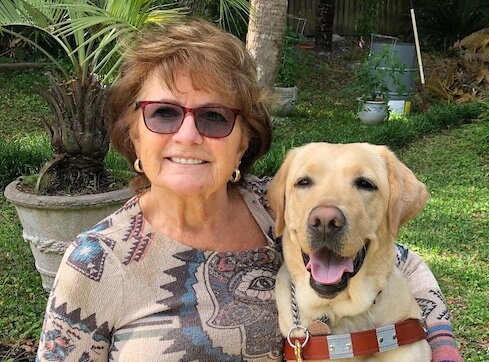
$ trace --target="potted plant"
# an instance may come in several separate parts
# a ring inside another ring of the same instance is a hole
[[[304,69],[304,62],[308,60],[307,54],[309,54],[308,50],[299,47],[299,44],[304,41],[304,37],[292,31],[290,27],[287,26],[284,41],[281,60],[274,88],[275,101],[272,106],[271,112],[274,117],[286,117],[290,115],[294,109],[298,98],[298,88],[296,84],[297,78],[301,75],[302,69]]]
[[[154,0],[133,0],[122,2],[103,0],[94,4],[88,1],[68,2],[54,2],[50,0],[12,0],[4,3],[0,8],[0,31],[16,36],[40,50],[54,65],[55,69],[48,73],[48,88],[35,88],[51,108],[52,119],[44,123],[55,154],[41,168],[33,192],[26,192],[27,186],[21,186],[21,180],[13,181],[5,190],[5,197],[16,206],[23,229],[24,239],[29,242],[36,260],[36,266],[42,277],[45,289],[49,290],[65,249],[80,232],[87,229],[118,208],[131,196],[128,188],[114,189],[115,180],[104,164],[104,159],[109,149],[109,137],[104,123],[103,112],[106,91],[119,64],[121,46],[129,41],[145,24],[152,23],[162,24],[170,18],[181,15],[178,10],[154,6]],[[52,56],[39,42],[23,35],[22,29],[36,30],[49,42],[62,50],[69,61],[68,65]]]
[[[389,113],[388,104],[390,98],[393,90],[399,95],[403,93],[407,86],[402,82],[401,76],[405,71],[406,65],[400,61],[396,53],[386,46],[378,52],[369,54],[359,65],[356,71],[356,76],[348,90],[349,92],[358,96],[359,106],[358,115],[363,124],[378,124],[388,117]]]

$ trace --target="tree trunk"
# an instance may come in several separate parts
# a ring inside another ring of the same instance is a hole
[[[282,53],[286,23],[286,17],[288,0],[251,0],[251,11],[246,42],[247,48],[254,57],[257,65],[257,74],[259,83],[265,88],[271,91],[273,88],[280,64]]]
[[[324,47],[327,49],[331,49],[332,44],[333,26],[335,14],[335,0],[318,0],[317,5],[316,21],[315,32],[315,39],[316,45],[320,47]]]

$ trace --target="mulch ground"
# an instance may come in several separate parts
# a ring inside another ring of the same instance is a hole
[[[0,343],[0,361],[23,362],[28,362],[35,361],[36,357],[37,345],[37,340],[33,339],[28,340],[20,341],[13,343]]]

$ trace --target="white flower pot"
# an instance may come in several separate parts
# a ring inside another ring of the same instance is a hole
[[[358,115],[362,123],[372,125],[378,124],[382,123],[388,114],[387,102],[383,101],[369,101],[371,100],[364,101],[360,100],[361,103],[360,108]]]

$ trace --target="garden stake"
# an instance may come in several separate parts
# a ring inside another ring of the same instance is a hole
[[[415,15],[414,8],[413,0],[410,0],[410,11],[413,28],[417,58],[418,62],[418,66],[420,74],[420,81],[421,81],[423,97],[421,105],[421,109],[424,111],[429,110],[430,106],[426,93],[426,87],[423,67],[420,48],[419,40],[416,21]]]

